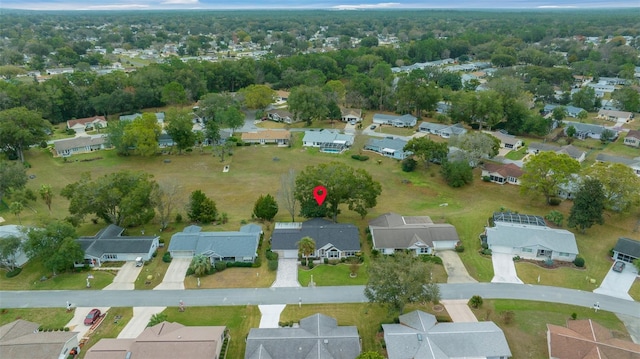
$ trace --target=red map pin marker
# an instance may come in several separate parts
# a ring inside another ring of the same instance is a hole
[[[314,187],[313,194],[315,199],[320,207],[323,203],[326,197],[327,193],[327,191],[325,187],[321,185]]]

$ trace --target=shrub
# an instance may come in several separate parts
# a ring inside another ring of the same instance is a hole
[[[482,176],[482,181],[486,182],[490,182],[490,176]]]
[[[562,201],[562,199],[557,197],[551,197],[549,200],[549,205],[554,206],[558,206]]]
[[[579,256],[575,258],[573,262],[576,266],[581,268],[584,267],[585,263],[585,259],[583,257],[579,257]]]
[[[457,244],[455,247],[455,251],[460,253],[463,252],[464,252],[464,245],[460,244]]]
[[[262,260],[260,257],[257,257],[253,263],[252,263],[250,267],[257,268],[259,268],[261,266]]]
[[[365,161],[369,159],[369,157],[365,155],[359,155],[355,154],[350,157],[353,159],[355,159],[361,161]]]
[[[183,220],[183,218],[181,213],[177,213],[175,217],[175,222],[177,223],[181,223]]]
[[[166,263],[170,263],[172,259],[170,254],[171,253],[167,252],[163,255],[162,260],[162,261]]]
[[[268,269],[271,271],[276,271],[278,268],[278,260],[268,260]]]
[[[269,248],[266,252],[266,258],[269,260],[275,260],[277,261],[279,257],[278,253],[274,252],[272,252]]]
[[[449,316],[443,315],[436,315],[436,318],[437,322],[452,322],[451,318]]]
[[[403,172],[410,172],[414,171],[417,166],[417,161],[412,158],[405,158],[402,162],[401,167]]]
[[[194,274],[195,272],[193,268],[189,267],[187,270],[186,275],[189,276]]]
[[[484,255],[492,255],[492,250],[488,248],[486,249],[484,249],[480,252]]]
[[[226,266],[227,268],[236,267],[240,267],[249,268],[253,266],[253,263],[249,262],[226,262]],[[256,258],[256,263],[259,259],[260,258]]]
[[[483,301],[482,297],[478,295],[474,295],[469,299],[468,304],[470,306],[477,309],[478,308],[482,306],[483,302]]]
[[[519,256],[515,256],[511,259],[515,262],[516,261],[518,261],[522,258]]]
[[[309,260],[307,264],[307,265],[309,269],[313,269],[315,265],[313,261],[314,260]]]
[[[217,272],[218,270],[219,272],[225,270],[227,267],[227,263],[222,261],[219,261],[214,263],[214,266]]]
[[[17,267],[16,268],[10,271],[5,274],[6,278],[11,278],[16,276],[21,273],[22,269],[23,268]]]
[[[374,248],[371,252],[373,258],[377,258],[378,257],[380,253],[379,250],[375,249]]]
[[[420,257],[423,262],[431,262],[437,264],[442,265],[443,263],[441,258],[434,255],[422,255]]]
[[[561,227],[563,222],[563,214],[560,212],[556,210],[551,210],[544,218],[548,220],[556,225]]]
[[[301,266],[306,266],[306,259],[304,258],[303,257],[300,261]]]
[[[153,252],[152,257],[152,258],[156,258],[158,254],[158,251],[157,250]]]
[[[544,264],[549,267],[553,266],[554,262],[551,258],[549,258],[544,261]]]
[[[488,249],[488,243],[485,242],[481,244],[481,248],[484,249]]]
[[[571,314],[571,318],[574,320],[578,319],[577,318],[577,313],[574,312]]]

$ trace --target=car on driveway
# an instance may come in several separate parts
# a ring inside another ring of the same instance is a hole
[[[101,311],[98,309],[95,308],[91,310],[84,320],[84,324],[87,325],[92,325],[99,319],[101,315]]]
[[[624,270],[625,266],[625,262],[620,261],[616,261],[612,269],[617,272],[621,272]]]
[[[376,129],[377,126],[375,125],[371,125],[370,128],[372,130]]]

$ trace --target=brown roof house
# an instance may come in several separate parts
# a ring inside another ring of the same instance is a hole
[[[38,332],[39,324],[19,319],[0,327],[0,358],[23,359],[51,359],[66,358],[71,350],[78,346],[77,332],[67,332],[63,331],[47,332]]]
[[[454,225],[443,223],[435,223],[427,216],[404,216],[394,213],[386,213],[374,219],[369,222],[369,227],[373,243],[373,248],[379,251],[383,254],[392,254],[398,250],[411,250],[418,254],[432,254],[434,250],[453,249],[460,239]]]
[[[356,326],[338,326],[335,319],[322,314],[315,314],[300,320],[299,327],[287,328],[252,328],[246,340],[245,359],[312,359],[354,359],[360,354],[361,350],[360,338]]]
[[[114,339],[106,338],[99,341],[86,352],[85,359],[94,359],[151,358],[157,359],[192,358],[203,358],[218,359],[220,355],[225,336],[226,326],[187,326],[177,323],[164,322],[147,328],[136,338],[130,339]]]
[[[630,130],[627,134],[624,140],[624,144],[630,146],[638,148],[640,148],[640,130]]]
[[[566,327],[547,324],[547,341],[550,359],[636,359],[640,358],[640,345],[628,341],[615,338],[609,330],[597,323],[589,319],[583,320],[568,320]]]
[[[520,185],[519,179],[523,174],[523,170],[515,164],[511,163],[505,164],[501,164],[485,163],[482,172],[482,177],[483,179],[487,178],[491,182],[502,184],[507,183],[516,185]]]
[[[275,144],[279,146],[287,146],[290,144],[291,136],[290,132],[286,130],[273,130],[269,129],[264,131],[250,132],[244,132],[241,137],[242,141],[247,143],[258,144]]]
[[[600,109],[596,118],[604,120],[616,122],[620,121],[629,122],[633,120],[633,114],[632,112],[612,110]]]
[[[67,127],[77,132],[84,132],[85,130],[92,129],[103,128],[107,127],[107,119],[103,116],[95,116],[93,117],[85,118],[70,120],[67,121]]]

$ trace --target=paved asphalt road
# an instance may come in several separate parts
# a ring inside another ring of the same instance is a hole
[[[297,304],[300,299],[303,304],[367,302],[363,292],[363,286],[345,286],[341,287],[256,288],[238,289],[165,290],[161,291],[142,290],[132,291],[100,291],[96,290],[58,291],[0,291],[0,308],[65,307],[68,300],[76,307],[100,306],[125,307],[150,306],[178,306],[179,301],[183,300],[187,306],[211,306],[277,304]],[[466,283],[462,284],[440,284],[442,299],[464,299],[476,295],[486,298],[520,299],[572,304],[591,308],[596,302],[600,304],[600,309],[640,318],[640,303],[589,292],[556,287],[502,283]]]

